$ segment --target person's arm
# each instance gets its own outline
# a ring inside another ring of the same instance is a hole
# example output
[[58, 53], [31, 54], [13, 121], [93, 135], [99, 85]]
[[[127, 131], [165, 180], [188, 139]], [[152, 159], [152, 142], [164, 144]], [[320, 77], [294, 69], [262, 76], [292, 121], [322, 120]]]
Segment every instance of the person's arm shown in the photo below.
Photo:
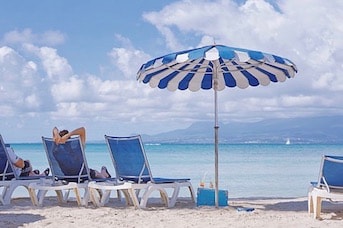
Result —
[[53, 136], [53, 139], [55, 143], [59, 143], [61, 139], [60, 134], [59, 136], [59, 131], [57, 127], [54, 127], [52, 132]]
[[25, 165], [24, 160], [23, 161], [20, 157], [18, 161], [14, 163], [15, 166], [19, 168], [24, 168]]
[[12, 163], [13, 164], [17, 167], [19, 168], [23, 168], [25, 165], [24, 160], [15, 154], [12, 148], [6, 148], [7, 150], [8, 156], [9, 154], [9, 159]]
[[84, 127], [79, 127], [81, 128], [78, 128], [74, 130], [63, 136], [61, 141], [65, 142], [69, 138], [72, 136], [76, 135], [80, 136], [81, 142], [83, 146], [85, 146], [86, 140], [86, 132]]

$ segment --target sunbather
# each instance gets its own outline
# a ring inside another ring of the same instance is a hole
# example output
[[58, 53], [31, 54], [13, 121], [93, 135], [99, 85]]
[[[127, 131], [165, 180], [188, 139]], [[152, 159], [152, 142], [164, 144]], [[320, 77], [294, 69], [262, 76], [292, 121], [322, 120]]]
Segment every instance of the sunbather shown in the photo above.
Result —
[[[62, 144], [66, 142], [71, 136], [79, 136], [82, 144], [83, 148], [85, 148], [86, 136], [86, 132], [84, 127], [81, 127], [74, 130], [70, 132], [67, 130], [63, 130], [59, 131], [57, 127], [53, 127], [53, 139], [56, 144]], [[90, 169], [90, 172], [91, 178], [110, 178], [111, 176], [105, 166], [102, 166], [100, 173], [98, 170]], [[56, 160], [58, 161], [61, 167], [65, 166], [63, 164], [68, 161], [65, 161], [64, 157], [59, 158], [59, 157], [55, 155]], [[80, 167], [74, 167], [78, 169]]]
[[48, 176], [49, 174], [49, 168], [45, 169], [41, 174], [39, 170], [33, 170], [29, 160], [24, 160], [15, 154], [15, 153], [13, 149], [14, 148], [8, 147], [6, 148], [9, 156], [9, 160], [11, 161], [14, 166], [14, 172], [16, 172], [18, 176], [24, 177], [25, 176]]

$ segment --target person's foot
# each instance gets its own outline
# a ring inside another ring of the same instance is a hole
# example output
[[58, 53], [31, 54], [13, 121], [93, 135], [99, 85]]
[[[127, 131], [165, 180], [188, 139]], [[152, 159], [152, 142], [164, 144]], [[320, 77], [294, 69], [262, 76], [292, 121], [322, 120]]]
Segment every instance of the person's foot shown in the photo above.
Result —
[[35, 175], [39, 175], [40, 173], [40, 171], [38, 170], [33, 170], [33, 172]]
[[45, 177], [46, 176], [48, 176], [50, 171], [50, 169], [48, 168], [44, 170]]
[[101, 170], [102, 174], [106, 174], [107, 176], [107, 178], [111, 178], [111, 176], [106, 167], [104, 166], [102, 166]]
[[97, 178], [97, 176], [95, 170], [91, 169], [90, 170], [90, 177], [93, 179]]

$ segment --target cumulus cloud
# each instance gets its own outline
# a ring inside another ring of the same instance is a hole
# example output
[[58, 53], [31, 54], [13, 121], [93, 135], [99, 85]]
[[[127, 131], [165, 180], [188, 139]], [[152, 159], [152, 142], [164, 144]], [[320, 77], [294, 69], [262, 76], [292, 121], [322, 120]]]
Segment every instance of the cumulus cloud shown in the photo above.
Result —
[[49, 47], [44, 46], [42, 47], [35, 46], [31, 44], [25, 44], [24, 46], [27, 51], [33, 54], [39, 58], [40, 60], [41, 65], [49, 78], [50, 79], [56, 81], [60, 81], [66, 79], [67, 79], [71, 76], [73, 72], [72, 68], [64, 57], [60, 56], [57, 52], [57, 49]]
[[33, 33], [31, 29], [27, 28], [20, 31], [21, 30], [16, 30], [10, 31], [4, 34], [4, 36], [2, 42], [8, 44], [22, 44], [26, 43], [30, 44], [43, 45], [55, 46], [56, 45], [63, 44], [65, 41], [65, 35], [58, 31], [49, 30], [42, 33], [41, 34]]
[[42, 102], [42, 97], [37, 96], [40, 86], [39, 80], [39, 76], [37, 72], [37, 67], [35, 63], [27, 60], [21, 56], [18, 52], [8, 46], [4, 46], [0, 48], [0, 77], [1, 81], [0, 86], [0, 100], [4, 108], [2, 112], [3, 115], [14, 115], [20, 112], [30, 112], [35, 110], [38, 111], [39, 104]]
[[130, 79], [136, 74], [140, 66], [140, 64], [148, 60], [150, 57], [149, 55], [139, 50], [135, 49], [130, 40], [118, 34], [117, 33], [116, 38], [121, 44], [121, 47], [117, 47], [112, 49], [108, 54], [111, 60], [115, 67], [117, 67], [121, 72], [125, 78]]
[[[343, 70], [342, 40], [343, 28], [340, 24], [343, 19], [343, 1], [302, 0], [270, 1], [258, 0], [236, 1], [183, 0], [174, 2], [157, 11], [145, 12], [141, 17], [160, 33], [155, 42], [160, 45], [161, 36], [164, 40], [161, 54], [215, 43], [253, 49], [268, 52], [289, 58], [297, 64], [299, 72], [295, 78], [282, 83], [272, 83], [266, 87], [250, 88], [245, 90], [229, 88], [220, 92], [218, 96], [220, 122], [228, 122], [234, 120], [255, 120], [274, 117], [292, 117], [296, 116], [342, 114], [342, 100], [343, 80], [340, 74]], [[0, 115], [4, 117], [20, 115], [37, 116], [39, 123], [50, 127], [55, 122], [92, 124], [108, 127], [122, 125], [124, 131], [126, 123], [134, 123], [134, 130], [141, 126], [151, 126], [145, 129], [145, 133], [151, 133], [178, 128], [185, 127], [195, 121], [212, 121], [214, 109], [213, 91], [199, 91], [195, 93], [188, 91], [179, 91], [171, 92], [150, 87], [134, 80], [141, 64], [157, 56], [134, 42], [137, 37], [126, 37], [116, 33], [115, 38], [119, 44], [112, 47], [106, 53], [111, 65], [102, 67], [112, 70], [110, 77], [87, 72], [76, 72], [66, 56], [61, 55], [57, 46], [65, 44], [66, 36], [63, 32], [50, 30], [38, 33], [28, 29], [9, 31], [2, 36], [0, 50]], [[19, 122], [20, 127], [26, 121]]]
[[84, 86], [84, 82], [83, 80], [76, 77], [70, 77], [70, 78], [64, 81], [62, 81], [52, 85], [51, 92], [54, 99], [58, 102], [65, 101], [63, 102], [70, 101], [82, 101], [82, 97], [88, 89]]
[[[253, 109], [261, 111], [258, 115], [263, 116], [263, 107], [270, 107], [273, 103], [276, 108], [267, 108], [276, 111], [284, 105], [288, 107], [305, 106], [310, 106], [318, 102], [324, 104], [326, 99], [318, 99], [316, 90], [327, 91], [325, 96], [335, 99], [338, 104], [339, 99], [335, 92], [341, 91], [343, 83], [340, 76], [342, 69], [342, 56], [337, 54], [342, 47], [342, 42], [340, 38], [343, 33], [342, 28], [339, 24], [339, 18], [343, 19], [342, 15], [343, 3], [338, 1], [323, 2], [319, 0], [299, 2], [295, 0], [275, 2], [273, 6], [268, 1], [254, 0], [248, 0], [239, 4], [232, 1], [196, 1], [189, 0], [172, 3], [166, 6], [160, 11], [148, 12], [143, 15], [144, 19], [156, 27], [165, 39], [165, 44], [172, 52], [189, 45], [184, 41], [186, 36], [196, 36], [199, 40], [199, 45], [208, 45], [214, 42], [228, 45], [254, 49], [272, 53], [289, 58], [298, 65], [299, 72], [293, 83], [286, 82], [290, 87], [269, 86], [263, 90], [245, 90], [244, 94], [232, 90], [223, 95], [220, 103], [224, 112], [227, 107], [232, 112], [239, 112], [242, 106], [248, 112]], [[293, 97], [293, 99], [277, 99], [271, 102], [267, 95]], [[232, 100], [229, 94], [234, 92], [236, 95]], [[244, 99], [252, 96], [256, 97], [253, 99]]]

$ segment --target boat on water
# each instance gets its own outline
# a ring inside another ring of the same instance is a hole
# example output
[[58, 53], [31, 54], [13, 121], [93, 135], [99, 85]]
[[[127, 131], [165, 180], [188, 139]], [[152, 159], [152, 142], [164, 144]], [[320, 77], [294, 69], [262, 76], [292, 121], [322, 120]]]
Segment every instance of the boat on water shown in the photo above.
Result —
[[285, 143], [287, 145], [291, 144], [290, 139], [288, 137]]

